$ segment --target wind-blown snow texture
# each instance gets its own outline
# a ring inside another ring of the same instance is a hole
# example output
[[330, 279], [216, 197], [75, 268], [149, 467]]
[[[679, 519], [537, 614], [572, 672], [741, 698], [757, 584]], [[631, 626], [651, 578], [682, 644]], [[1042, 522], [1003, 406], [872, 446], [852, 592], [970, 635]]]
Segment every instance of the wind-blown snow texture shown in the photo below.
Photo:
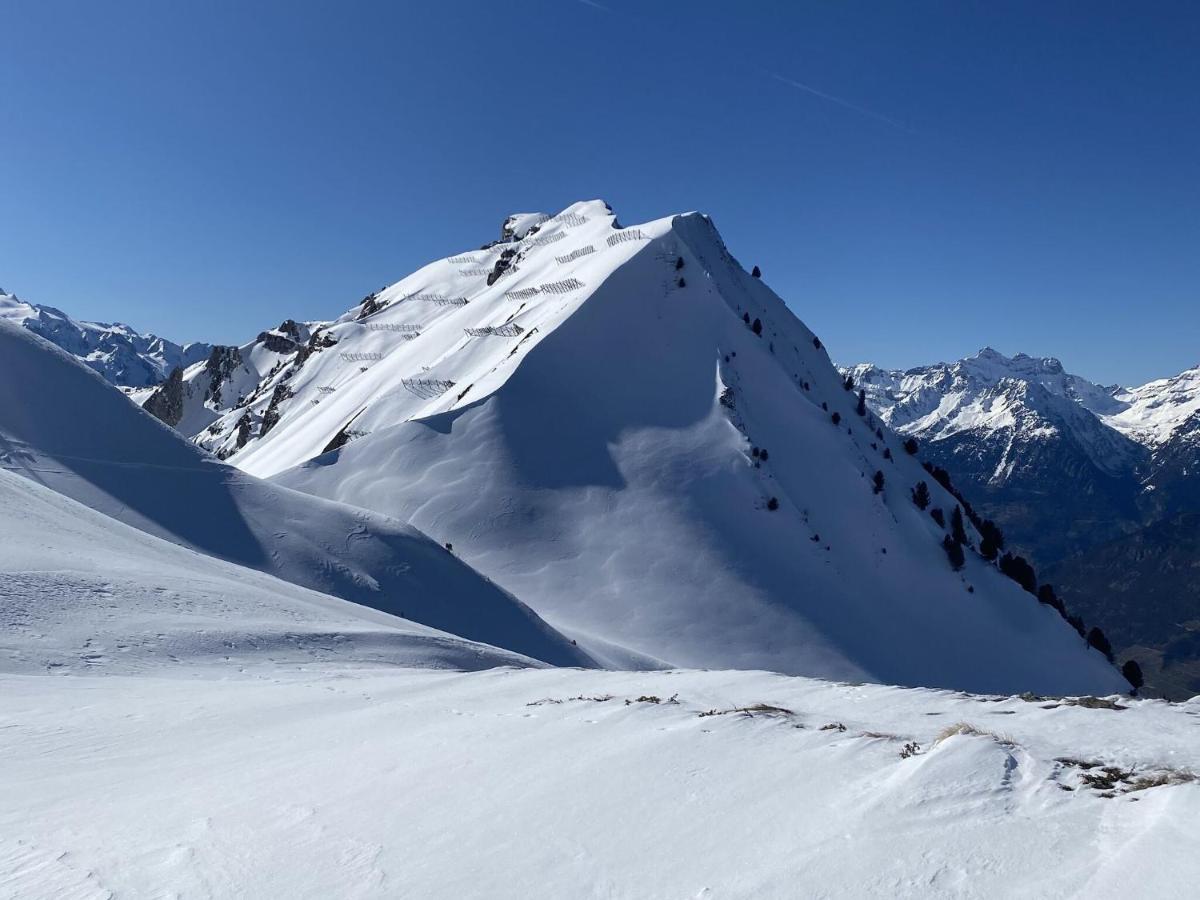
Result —
[[43, 337], [75, 356], [116, 386], [134, 389], [148, 388], [162, 382], [175, 367], [186, 367], [205, 358], [213, 349], [204, 343], [190, 343], [182, 346], [152, 334], [142, 334], [121, 323], [99, 323], [79, 321], [52, 307], [30, 304], [0, 290], [0, 319], [19, 325]]
[[[305, 672], [266, 671], [216, 678], [0, 676], [0, 792], [0, 896], [36, 898], [182, 895], [201, 897], [639, 898], [1075, 898], [1188, 897], [1200, 877], [1200, 786], [1168, 783], [1200, 765], [1195, 737], [1197, 706], [1140, 701], [1118, 710], [875, 686], [856, 687], [754, 672], [627, 673], [500, 669], [468, 674], [306, 667]], [[937, 736], [960, 721], [1000, 735]], [[1113, 790], [1087, 786], [1083, 777], [1109, 778], [1102, 765], [1120, 772]], [[779, 711], [741, 713], [733, 709], [761, 702]], [[920, 745], [916, 756], [900, 757], [908, 743]]]
[[148, 533], [204, 553], [437, 628], [557, 664], [587, 664], [588, 659], [517, 600], [483, 578], [412, 527], [380, 515], [268, 484], [215, 460], [137, 408], [72, 357], [25, 330], [0, 322], [0, 468], [11, 470]]
[[[801, 674], [990, 690], [1120, 690], [1121, 678], [1054, 614], [973, 555], [962, 574], [951, 571], [941, 544], [944, 532], [911, 502], [910, 490], [927, 476], [890, 435], [858, 416], [824, 350], [776, 295], [732, 260], [708, 218], [693, 213], [621, 229], [604, 203], [586, 201], [552, 217], [521, 217], [524, 236], [434, 262], [310, 334], [309, 342], [247, 396], [246, 404], [200, 435], [199, 443], [229, 453], [237, 425], [247, 436], [229, 460], [254, 475], [411, 521], [532, 606], [548, 621], [612, 664], [765, 668]], [[955, 501], [933, 483], [934, 504], [950, 511]], [[876, 469], [885, 475], [883, 493], [871, 489]]]

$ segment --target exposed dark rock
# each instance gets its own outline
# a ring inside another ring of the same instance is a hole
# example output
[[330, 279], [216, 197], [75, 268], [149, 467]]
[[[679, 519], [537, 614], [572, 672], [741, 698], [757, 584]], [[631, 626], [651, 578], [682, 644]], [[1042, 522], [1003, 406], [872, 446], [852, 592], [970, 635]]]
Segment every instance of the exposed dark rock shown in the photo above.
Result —
[[267, 408], [264, 414], [260, 429], [260, 437], [265, 436], [279, 421], [281, 414], [279, 408], [280, 404], [293, 396], [292, 390], [285, 384], [280, 383], [275, 386]]
[[177, 426], [181, 420], [183, 411], [183, 390], [182, 369], [176, 366], [168, 377], [150, 396], [143, 405], [144, 409], [171, 427]]
[[222, 387], [229, 379], [236, 368], [243, 362], [238, 348], [234, 346], [223, 346], [219, 345], [213, 347], [205, 366], [205, 371], [209, 377], [210, 382], [206, 392], [206, 399], [210, 398], [219, 405], [221, 401], [221, 393]]

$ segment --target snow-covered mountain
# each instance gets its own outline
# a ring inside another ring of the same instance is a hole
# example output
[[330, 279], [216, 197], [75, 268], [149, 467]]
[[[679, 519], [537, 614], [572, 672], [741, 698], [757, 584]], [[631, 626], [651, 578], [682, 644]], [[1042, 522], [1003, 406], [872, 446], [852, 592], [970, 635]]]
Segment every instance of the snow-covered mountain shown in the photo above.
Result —
[[[968, 359], [892, 372], [867, 364], [841, 369], [865, 395], [867, 405], [901, 433], [919, 439], [924, 456], [949, 471], [985, 515], [996, 520], [1014, 544], [1062, 580], [1061, 594], [1130, 647], [1159, 648], [1187, 637], [1194, 616], [1180, 616], [1180, 598], [1191, 595], [1192, 565], [1184, 550], [1194, 543], [1184, 531], [1200, 508], [1200, 369], [1137, 387], [1101, 386], [1066, 372], [1059, 360], [1018, 354], [1010, 358], [989, 348]], [[1178, 694], [1200, 689], [1200, 667], [1188, 675], [1156, 674]], [[1110, 565], [1121, 559], [1120, 576]]]
[[366, 299], [333, 321], [276, 329], [232, 353], [229, 367], [196, 366], [157, 394], [198, 442], [254, 476], [410, 521], [532, 606], [551, 624], [614, 664], [755, 667], [830, 677], [1001, 690], [1071, 690], [1086, 685], [1120, 686], [1114, 672], [1057, 617], [972, 552], [960, 573], [947, 560], [944, 528], [912, 502], [912, 490], [925, 481], [947, 524], [956, 503], [872, 416], [861, 417], [819, 341], [764, 284], [736, 264], [708, 219], [695, 213], [622, 228], [604, 203], [584, 201], [554, 216], [528, 214], [509, 218], [498, 241], [442, 259]]
[[0, 290], [0, 319], [23, 327], [43, 337], [79, 359], [115, 386], [132, 389], [149, 388], [161, 382], [177, 367], [186, 367], [207, 357], [212, 349], [209, 344], [191, 343], [182, 346], [152, 334], [142, 334], [121, 323], [100, 323], [75, 320], [58, 309], [32, 304]]
[[[1104, 388], [1065, 372], [1059, 360], [1018, 355], [1009, 358], [988, 347], [972, 358], [899, 372], [864, 364], [842, 369], [865, 394], [867, 405], [901, 434], [919, 439], [925, 457], [948, 470], [986, 514], [1002, 523], [1010, 539], [1021, 548], [1037, 547], [1043, 561], [1071, 552], [1081, 540], [1111, 539], [1135, 529], [1139, 522], [1138, 501], [1143, 489], [1139, 473], [1149, 458], [1145, 448], [1107, 424], [1104, 417], [1125, 408], [1114, 396], [1116, 388]], [[1045, 497], [1055, 492], [1070, 500], [1067, 507], [1045, 505]]]
[[205, 554], [461, 636], [555, 664], [590, 665], [590, 659], [526, 607], [412, 527], [384, 516], [272, 485], [217, 461], [136, 407], [76, 359], [29, 332], [0, 321], [0, 468], [14, 472], [146, 533]]

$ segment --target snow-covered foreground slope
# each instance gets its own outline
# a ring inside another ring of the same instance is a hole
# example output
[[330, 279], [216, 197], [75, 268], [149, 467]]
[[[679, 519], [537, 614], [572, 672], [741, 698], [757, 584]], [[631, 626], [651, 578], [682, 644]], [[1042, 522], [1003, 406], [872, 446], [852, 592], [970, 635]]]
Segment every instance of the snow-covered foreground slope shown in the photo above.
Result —
[[33, 334], [0, 322], [0, 465], [145, 532], [222, 559], [275, 575], [285, 580], [555, 664], [588, 664], [589, 658], [519, 602], [412, 527], [386, 517], [268, 484], [218, 462], [128, 402], [120, 393], [68, 355]]
[[160, 677], [172, 674], [223, 677], [253, 666], [290, 668], [321, 662], [340, 665], [363, 663], [466, 669], [503, 665], [541, 665], [532, 660], [504, 650], [475, 643], [188, 550], [108, 518], [48, 488], [0, 468], [0, 672], [123, 674], [152, 671]]
[[[202, 897], [639, 898], [1126, 898], [1191, 896], [1200, 877], [1200, 785], [1179, 782], [1200, 765], [1196, 705], [1122, 701], [1120, 710], [875, 686], [850, 686], [756, 672], [627, 673], [499, 669], [471, 674], [369, 669], [327, 671], [310, 665], [305, 671], [254, 672], [222, 678], [0, 676], [0, 792], [0, 895], [25, 898]], [[961, 723], [992, 734], [940, 735]]]
[[143, 389], [158, 384], [176, 367], [187, 367], [205, 358], [213, 349], [207, 344], [191, 343], [182, 346], [152, 334], [142, 334], [121, 323], [98, 323], [75, 320], [58, 309], [29, 303], [0, 290], [0, 319], [25, 328], [45, 338], [79, 359], [113, 384], [124, 388]]
[[[1121, 678], [1056, 615], [971, 552], [961, 573], [952, 569], [942, 545], [947, 531], [910, 499], [923, 480], [948, 523], [957, 504], [871, 415], [860, 416], [820, 343], [771, 290], [736, 264], [708, 219], [694, 213], [621, 229], [604, 203], [578, 203], [504, 244], [435, 262], [364, 302], [319, 333], [330, 345], [289, 362], [237, 413], [248, 437], [229, 460], [255, 475], [414, 523], [589, 647], [615, 647], [674, 665], [773, 669], [790, 673], [991, 690], [1104, 691], [1125, 689]], [[227, 450], [234, 430], [227, 420], [211, 437]]]

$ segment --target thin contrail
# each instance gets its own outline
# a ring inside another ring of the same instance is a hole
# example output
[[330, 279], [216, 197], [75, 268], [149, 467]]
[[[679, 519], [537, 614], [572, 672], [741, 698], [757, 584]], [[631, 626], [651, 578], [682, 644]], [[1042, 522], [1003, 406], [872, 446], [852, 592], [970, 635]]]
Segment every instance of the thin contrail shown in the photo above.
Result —
[[870, 117], [907, 132], [912, 133], [912, 129], [900, 122], [882, 114], [858, 105], [839, 97], [821, 91], [811, 86], [786, 77], [774, 72], [762, 70], [762, 72], [775, 80], [816, 96], [827, 101]]
[[[762, 68], [756, 65], [751, 66], [765, 76], [821, 99], [866, 116], [911, 134], [915, 132], [912, 128], [890, 117], [779, 74]], [[616, 10], [596, 0], [576, 0], [582, 4], [609, 14], [622, 16], [638, 21], [646, 22], [642, 18], [634, 14]]]

